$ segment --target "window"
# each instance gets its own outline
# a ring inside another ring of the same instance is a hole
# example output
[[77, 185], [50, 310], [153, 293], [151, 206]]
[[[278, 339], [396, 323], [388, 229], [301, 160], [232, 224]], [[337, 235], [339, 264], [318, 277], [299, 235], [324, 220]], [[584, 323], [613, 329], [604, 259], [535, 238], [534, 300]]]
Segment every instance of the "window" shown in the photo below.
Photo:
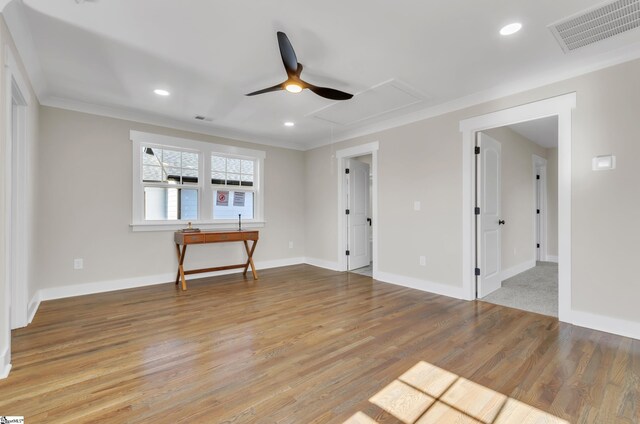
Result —
[[142, 144], [142, 182], [144, 189], [144, 220], [198, 220], [198, 208], [199, 188], [197, 187], [199, 175], [199, 153], [146, 146]]
[[214, 219], [236, 219], [240, 218], [249, 219], [254, 219], [254, 185], [256, 164], [254, 159], [242, 158], [223, 156], [219, 154], [213, 154], [211, 157], [211, 183], [215, 189], [213, 207], [213, 215]]
[[146, 133], [131, 131], [131, 139], [133, 143], [133, 209], [132, 226], [135, 231], [184, 228], [188, 221], [201, 228], [236, 228], [239, 216], [246, 227], [263, 225], [263, 200], [262, 180], [265, 152]]

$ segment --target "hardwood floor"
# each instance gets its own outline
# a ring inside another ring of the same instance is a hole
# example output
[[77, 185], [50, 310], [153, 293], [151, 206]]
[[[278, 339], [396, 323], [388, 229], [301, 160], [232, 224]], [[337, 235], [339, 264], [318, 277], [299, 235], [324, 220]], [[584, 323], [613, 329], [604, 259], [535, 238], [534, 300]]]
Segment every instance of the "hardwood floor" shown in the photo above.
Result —
[[[376, 422], [380, 423], [417, 422], [533, 422], [533, 415], [518, 415], [516, 406], [579, 423], [640, 423], [640, 341], [558, 323], [557, 319], [481, 302], [467, 302], [373, 281], [369, 277], [300, 265], [260, 272], [261, 280], [243, 279], [239, 274], [190, 282], [188, 292], [182, 292], [171, 283], [144, 288], [44, 302], [30, 327], [13, 331], [13, 369], [8, 379], [0, 381], [0, 415], [25, 415], [26, 423], [144, 422], [235, 423], [309, 423]], [[477, 408], [469, 403], [476, 398], [486, 403]], [[458, 414], [460, 421], [451, 421], [450, 413]]]

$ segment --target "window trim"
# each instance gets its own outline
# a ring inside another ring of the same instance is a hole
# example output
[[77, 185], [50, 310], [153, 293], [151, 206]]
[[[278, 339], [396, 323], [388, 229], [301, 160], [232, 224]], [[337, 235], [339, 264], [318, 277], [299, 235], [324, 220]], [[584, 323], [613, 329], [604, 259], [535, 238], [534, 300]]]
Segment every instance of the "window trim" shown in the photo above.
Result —
[[264, 227], [265, 222], [264, 213], [264, 160], [267, 156], [265, 151], [243, 148], [235, 146], [217, 144], [194, 140], [131, 130], [130, 137], [132, 144], [132, 202], [132, 220], [130, 225], [133, 231], [173, 231], [185, 228], [187, 220], [165, 220], [149, 221], [144, 219], [144, 185], [142, 181], [141, 149], [143, 145], [151, 147], [164, 148], [172, 148], [183, 151], [188, 150], [199, 152], [199, 183], [187, 185], [198, 189], [199, 193], [198, 197], [199, 219], [191, 221], [194, 226], [203, 229], [237, 229], [237, 220], [213, 220], [213, 191], [221, 186], [211, 184], [211, 155], [215, 154], [255, 159], [256, 172], [254, 174], [257, 180], [251, 188], [258, 200], [254, 204], [254, 219], [242, 221], [243, 228], [257, 228]]

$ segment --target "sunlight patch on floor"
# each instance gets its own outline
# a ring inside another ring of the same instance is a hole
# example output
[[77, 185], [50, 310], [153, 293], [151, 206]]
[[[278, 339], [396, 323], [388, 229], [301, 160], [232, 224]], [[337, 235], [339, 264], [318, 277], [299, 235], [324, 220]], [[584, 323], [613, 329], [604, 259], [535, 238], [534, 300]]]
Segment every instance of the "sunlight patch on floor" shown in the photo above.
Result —
[[[421, 361], [369, 399], [370, 402], [406, 424], [454, 423], [461, 424], [506, 424], [510, 423], [523, 424], [568, 424], [568, 422], [545, 412], [423, 361]], [[374, 419], [359, 411], [343, 423], [345, 424], [377, 424]]]

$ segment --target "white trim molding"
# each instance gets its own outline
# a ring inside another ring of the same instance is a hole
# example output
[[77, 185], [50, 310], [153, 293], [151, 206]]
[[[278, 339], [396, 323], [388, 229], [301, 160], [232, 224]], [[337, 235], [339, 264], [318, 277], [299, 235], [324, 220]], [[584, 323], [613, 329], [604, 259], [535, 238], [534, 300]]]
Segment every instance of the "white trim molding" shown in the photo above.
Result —
[[572, 111], [576, 106], [577, 97], [575, 92], [522, 105], [463, 120], [460, 124], [463, 146], [462, 164], [463, 182], [462, 199], [463, 211], [462, 234], [462, 267], [464, 298], [470, 300], [475, 299], [475, 250], [476, 246], [475, 233], [476, 218], [474, 211], [475, 163], [473, 150], [475, 134], [480, 131], [551, 116], [558, 116], [559, 151], [558, 190], [559, 200], [558, 211], [559, 257], [560, 261], [559, 272], [559, 321], [571, 322], [572, 303], [571, 298], [571, 154], [572, 132]]
[[572, 324], [578, 326], [631, 338], [638, 340], [640, 340], [640, 322], [627, 320], [596, 314], [581, 311], [573, 310], [572, 315], [573, 320]]
[[342, 171], [345, 167], [345, 161], [350, 158], [371, 154], [372, 158], [371, 168], [372, 184], [371, 191], [373, 247], [372, 251], [373, 275], [376, 275], [378, 268], [378, 158], [379, 142], [375, 141], [370, 143], [363, 144], [339, 150], [335, 154], [338, 172], [337, 202], [338, 208], [337, 212], [338, 218], [338, 242], [337, 247], [338, 267], [337, 271], [347, 271], [347, 259], [345, 253], [347, 244], [346, 240], [347, 224], [344, 211], [349, 207], [346, 201], [345, 183], [346, 185], [345, 175]]
[[535, 267], [537, 262], [534, 260], [536, 259], [524, 262], [502, 271], [501, 274], [501, 281], [506, 280], [519, 274]]
[[33, 297], [29, 303], [28, 310], [28, 323], [31, 324], [39, 308], [41, 301], [41, 294], [39, 290]]
[[336, 271], [340, 271], [340, 264], [335, 261], [329, 261], [315, 258], [305, 257], [304, 259], [304, 263], [313, 266], [330, 270]]
[[414, 289], [434, 294], [441, 295], [458, 299], [466, 299], [466, 294], [463, 287], [439, 283], [421, 279], [394, 274], [386, 272], [378, 271], [373, 278], [378, 281]]
[[8, 377], [11, 369], [12, 368], [12, 364], [10, 362], [10, 347], [7, 347], [4, 352], [3, 351], [0, 355], [0, 379], [4, 379]]
[[[88, 283], [40, 289], [36, 295], [39, 302], [44, 301], [65, 298], [130, 289], [154, 285], [173, 283], [175, 280], [175, 272], [146, 276]], [[296, 265], [305, 263], [305, 259], [301, 257], [256, 262], [256, 268], [260, 270]], [[186, 276], [186, 280], [193, 280], [231, 274], [241, 273], [241, 270], [225, 270], [221, 271]]]

